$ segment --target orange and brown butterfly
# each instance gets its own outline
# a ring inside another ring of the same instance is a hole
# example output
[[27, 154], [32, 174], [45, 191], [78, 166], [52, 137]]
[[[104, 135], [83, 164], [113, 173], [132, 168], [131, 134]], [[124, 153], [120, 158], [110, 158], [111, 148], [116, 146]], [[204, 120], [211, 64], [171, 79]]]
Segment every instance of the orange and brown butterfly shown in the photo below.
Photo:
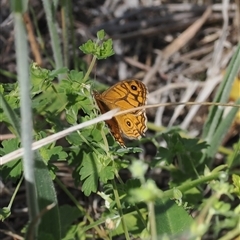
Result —
[[[127, 79], [117, 83], [102, 93], [93, 92], [93, 95], [95, 99], [101, 113], [103, 114], [110, 110], [117, 108], [121, 110], [127, 110], [132, 108], [141, 106], [146, 105], [147, 95], [147, 89], [145, 85], [140, 81], [136, 79]], [[130, 139], [138, 139], [142, 137], [148, 128], [146, 124], [147, 120], [145, 109], [136, 110], [136, 111], [114, 117], [111, 119], [105, 121], [108, 126], [111, 133], [117, 142], [123, 147], [125, 147], [123, 137]]]

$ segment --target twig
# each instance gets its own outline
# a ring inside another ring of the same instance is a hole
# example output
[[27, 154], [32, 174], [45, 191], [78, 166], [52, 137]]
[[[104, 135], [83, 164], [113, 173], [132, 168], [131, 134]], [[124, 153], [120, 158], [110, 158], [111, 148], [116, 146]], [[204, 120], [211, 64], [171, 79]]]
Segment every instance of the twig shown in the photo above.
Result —
[[25, 12], [23, 16], [23, 17], [25, 24], [28, 35], [28, 38], [32, 52], [35, 58], [34, 62], [35, 61], [39, 66], [42, 66], [42, 58], [40, 53], [38, 41], [37, 43], [34, 32], [32, 23], [28, 13], [29, 12]]

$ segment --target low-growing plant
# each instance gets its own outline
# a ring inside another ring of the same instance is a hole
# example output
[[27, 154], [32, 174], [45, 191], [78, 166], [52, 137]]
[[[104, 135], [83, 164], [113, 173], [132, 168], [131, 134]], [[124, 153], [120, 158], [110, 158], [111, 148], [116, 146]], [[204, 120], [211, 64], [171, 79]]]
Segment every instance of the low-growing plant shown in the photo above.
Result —
[[[239, 227], [240, 221], [239, 217], [240, 211], [239, 205], [234, 207], [230, 202], [240, 198], [240, 181], [239, 172], [235, 167], [239, 166], [240, 154], [240, 142], [236, 143], [223, 164], [215, 167], [212, 163], [215, 155], [221, 143], [219, 139], [226, 134], [226, 129], [231, 123], [237, 110], [233, 109], [226, 120], [218, 111], [218, 107], [212, 107], [204, 132], [204, 139], [182, 137], [180, 129], [172, 128], [140, 140], [129, 143], [127, 148], [123, 149], [116, 143], [103, 122], [88, 126], [78, 131], [73, 132], [66, 136], [64, 144], [60, 144], [55, 141], [42, 147], [35, 152], [34, 158], [35, 164], [34, 168], [36, 188], [37, 204], [39, 212], [37, 217], [26, 224], [26, 238], [32, 239], [35, 233], [36, 239], [110, 239], [121, 234], [126, 239], [132, 239], [137, 236], [143, 239], [199, 239], [210, 232], [215, 240], [223, 235], [222, 230], [227, 234], [221, 239], [230, 239], [240, 233]], [[79, 48], [85, 53], [92, 55], [92, 60], [87, 72], [63, 68], [53, 71], [39, 67], [33, 62], [30, 67], [31, 95], [33, 118], [33, 129], [34, 141], [44, 139], [49, 135], [56, 133], [74, 125], [96, 118], [98, 111], [92, 95], [92, 88], [98, 88], [97, 81], [89, 77], [96, 60], [104, 59], [113, 56], [112, 39], [106, 40], [104, 30], [98, 32], [97, 41], [89, 40]], [[1, 119], [16, 138], [2, 141], [0, 153], [3, 156], [20, 148], [21, 128], [19, 124], [21, 117], [19, 111], [21, 102], [19, 96], [19, 85], [15, 84], [1, 84], [0, 89], [2, 107], [0, 111]], [[55, 163], [63, 161], [73, 168], [72, 177], [86, 197], [97, 194], [104, 204], [98, 219], [94, 219], [57, 176], [58, 169]], [[1, 221], [6, 220], [11, 214], [12, 204], [24, 176], [22, 159], [19, 157], [6, 163], [1, 166], [1, 176], [4, 181], [14, 181], [17, 187], [8, 206], [1, 209]], [[149, 171], [166, 171], [169, 175], [167, 189], [162, 189], [158, 186], [159, 182], [148, 176]], [[157, 152], [151, 162], [146, 161], [143, 156], [143, 150], [139, 145], [150, 141], [155, 147]], [[55, 188], [53, 183], [58, 184], [72, 202], [72, 204], [60, 206], [57, 199]], [[234, 75], [235, 70], [234, 66], [239, 63], [240, 55], [240, 46], [237, 51], [226, 76]], [[119, 172], [125, 169], [132, 176], [124, 182]], [[60, 73], [63, 77], [59, 84], [54, 81]], [[215, 127], [212, 137], [205, 133]], [[219, 115], [217, 124], [213, 124], [215, 115]], [[231, 78], [226, 78], [224, 84], [230, 84]], [[166, 142], [166, 147], [160, 146], [160, 140]], [[227, 92], [219, 91], [218, 99]], [[31, 206], [27, 206], [31, 212]]]

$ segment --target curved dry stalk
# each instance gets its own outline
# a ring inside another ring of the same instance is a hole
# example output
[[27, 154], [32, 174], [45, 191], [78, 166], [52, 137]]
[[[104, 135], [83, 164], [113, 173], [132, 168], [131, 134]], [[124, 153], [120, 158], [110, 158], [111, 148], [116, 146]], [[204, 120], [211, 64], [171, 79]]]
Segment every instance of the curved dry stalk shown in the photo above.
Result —
[[[232, 107], [236, 107], [240, 109], [240, 105], [228, 103], [224, 103], [202, 102], [173, 102], [171, 103], [163, 103], [147, 105], [122, 111], [119, 111], [119, 109], [114, 109], [100, 116], [86, 122], [70, 127], [69, 128], [49, 136], [38, 141], [33, 143], [32, 146], [32, 150], [36, 150], [44, 146], [62, 138], [73, 132], [83, 128], [97, 123], [103, 121], [111, 119], [112, 117], [120, 115], [125, 114], [138, 110], [152, 108], [167, 106], [176, 106], [183, 105], [190, 106], [194, 105], [209, 106], [217, 106]], [[19, 149], [7, 154], [1, 158], [0, 166], [22, 156], [23, 154], [23, 148]]]
[[171, 102], [167, 103], [162, 103], [156, 104], [146, 105], [139, 107], [128, 109], [129, 110], [120, 111], [113, 115], [116, 116], [126, 114], [137, 110], [153, 108], [159, 107], [174, 106], [184, 105], [189, 106], [197, 105], [206, 106], [215, 106], [232, 107], [236, 107], [240, 109], [240, 105], [238, 104], [227, 103], [207, 102]]

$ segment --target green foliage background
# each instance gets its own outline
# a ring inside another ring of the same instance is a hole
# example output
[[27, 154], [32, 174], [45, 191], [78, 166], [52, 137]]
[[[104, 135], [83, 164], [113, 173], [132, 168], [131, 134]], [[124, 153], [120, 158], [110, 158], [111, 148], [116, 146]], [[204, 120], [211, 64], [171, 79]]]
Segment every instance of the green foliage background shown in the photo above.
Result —
[[[36, 191], [36, 201], [29, 206], [29, 213], [33, 212], [26, 224], [25, 235], [26, 239], [30, 239], [34, 236], [38, 239], [91, 239], [95, 232], [99, 238], [108, 239], [121, 235], [128, 239], [135, 237], [150, 239], [172, 239], [183, 237], [190, 239], [202, 238], [211, 232], [216, 239], [223, 230], [227, 230], [224, 240], [240, 234], [239, 223], [240, 206], [235, 206], [230, 202], [240, 197], [240, 179], [239, 175], [240, 147], [240, 142], [235, 144], [225, 163], [216, 167], [213, 163], [214, 158], [229, 127], [232, 123], [238, 109], [233, 107], [227, 118], [223, 118], [222, 111], [217, 107], [213, 107], [210, 112], [208, 120], [204, 128], [202, 139], [192, 139], [184, 137], [181, 131], [173, 128], [143, 139], [139, 142], [133, 142], [131, 146], [122, 150], [113, 140], [104, 124], [100, 123], [93, 125], [72, 133], [65, 137], [66, 145], [58, 145], [55, 141], [38, 149], [33, 156], [34, 168], [28, 170], [24, 164], [25, 159], [19, 157], [1, 166], [1, 176], [4, 181], [12, 181], [16, 183], [16, 188], [9, 205], [1, 209], [1, 220], [4, 221], [11, 215], [12, 203], [25, 175], [26, 182], [26, 171], [34, 171], [34, 183]], [[34, 141], [42, 139], [49, 135], [91, 119], [95, 118], [98, 114], [92, 95], [93, 80], [89, 76], [97, 60], [105, 59], [113, 55], [112, 40], [106, 38], [105, 33], [102, 29], [98, 32], [96, 40], [91, 39], [81, 46], [80, 50], [87, 54], [92, 54], [92, 61], [87, 69], [77, 70], [72, 70], [63, 67], [60, 60], [53, 71], [42, 68], [33, 63], [28, 69], [31, 83], [30, 95], [33, 115], [33, 129]], [[0, 89], [1, 104], [0, 113], [0, 119], [17, 138], [3, 141], [0, 150], [2, 156], [20, 148], [21, 144], [20, 137], [23, 133], [20, 124], [21, 118], [20, 114], [21, 102], [18, 83], [22, 81], [19, 74], [17, 84], [1, 84]], [[62, 182], [57, 176], [57, 168], [54, 163], [60, 161], [64, 161], [74, 169], [72, 176], [76, 185], [80, 187], [86, 197], [97, 194], [105, 201], [105, 205], [98, 219], [94, 219]], [[240, 60], [240, 45], [237, 50], [230, 64], [224, 80], [216, 96], [216, 101], [225, 102], [230, 91], [230, 87], [239, 68]], [[160, 189], [155, 181], [147, 176], [149, 168], [153, 171], [164, 170], [169, 173], [170, 179], [167, 189]], [[138, 144], [146, 141], [153, 143], [158, 151], [150, 164], [139, 157], [143, 150]], [[55, 189], [54, 182], [64, 191], [73, 204], [59, 206]], [[128, 168], [133, 178], [125, 182], [120, 178], [119, 171]], [[13, 14], [17, 17], [23, 10], [13, 0]], [[166, 147], [159, 146], [160, 139], [166, 141]], [[55, 46], [56, 50], [55, 56], [59, 56], [59, 46]], [[50, 29], [55, 27], [49, 25], [49, 30], [54, 35], [55, 30]], [[206, 188], [209, 192], [208, 198], [204, 193]], [[31, 190], [27, 190], [27, 195], [31, 198]], [[192, 211], [198, 214], [194, 217], [190, 216]], [[20, 55], [27, 57], [27, 52]], [[240, 104], [239, 100], [235, 103]], [[35, 210], [30, 209], [34, 206]]]

